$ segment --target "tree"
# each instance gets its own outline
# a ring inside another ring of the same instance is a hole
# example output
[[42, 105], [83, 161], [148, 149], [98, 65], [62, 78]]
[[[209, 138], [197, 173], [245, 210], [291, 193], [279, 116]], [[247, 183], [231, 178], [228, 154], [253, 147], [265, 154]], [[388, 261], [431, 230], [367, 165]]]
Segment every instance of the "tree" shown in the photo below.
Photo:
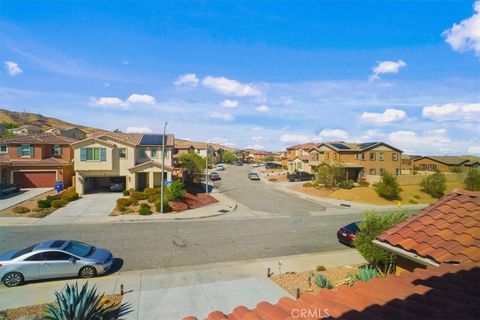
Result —
[[16, 123], [12, 122], [7, 122], [3, 123], [4, 128], [8, 130], [9, 129], [14, 129], [19, 127], [20, 126]]
[[180, 166], [183, 170], [184, 180], [186, 183], [192, 183], [195, 176], [200, 174], [203, 172], [206, 165], [206, 159], [194, 153], [189, 153], [187, 154], [182, 154], [179, 159], [180, 163]]
[[275, 161], [275, 159], [274, 155], [268, 155], [265, 159], [266, 162], [271, 162]]
[[400, 199], [400, 195], [401, 189], [398, 183], [397, 179], [394, 175], [390, 173], [385, 171], [382, 175], [381, 180], [373, 185], [376, 191], [379, 196], [389, 200], [395, 200]]
[[480, 191], [480, 168], [478, 169], [471, 169], [468, 173], [464, 181], [465, 187], [467, 190], [474, 191]]
[[222, 157], [222, 160], [227, 163], [233, 163], [236, 159], [237, 161], [237, 159], [236, 155], [230, 152], [225, 152]]
[[392, 212], [381, 215], [374, 211], [366, 211], [364, 214], [359, 224], [359, 231], [356, 235], [354, 242], [355, 247], [368, 263], [376, 266], [385, 270], [390, 268], [395, 260], [395, 255], [371, 243], [374, 239], [385, 231], [404, 220], [408, 215], [407, 213], [402, 211], [398, 212]]
[[430, 195], [435, 198], [439, 198], [443, 196], [445, 192], [446, 188], [446, 178], [444, 174], [440, 172], [435, 172], [435, 173], [429, 176], [428, 176], [421, 181], [420, 186], [422, 187], [422, 191]]
[[346, 170], [341, 163], [332, 163], [330, 164], [324, 164], [320, 166], [317, 170], [317, 177], [318, 183], [323, 185], [328, 188], [332, 187], [336, 187], [340, 185], [340, 183], [346, 180]]

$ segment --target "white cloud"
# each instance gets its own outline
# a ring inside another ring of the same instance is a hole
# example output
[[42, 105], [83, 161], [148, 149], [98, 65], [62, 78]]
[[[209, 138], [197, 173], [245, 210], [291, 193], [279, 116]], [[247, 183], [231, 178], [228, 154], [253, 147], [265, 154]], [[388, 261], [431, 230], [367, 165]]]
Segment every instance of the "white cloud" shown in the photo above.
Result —
[[238, 106], [238, 102], [237, 100], [233, 100], [227, 99], [225, 100], [221, 103], [222, 107], [227, 108], [236, 108]]
[[223, 77], [219, 77], [207, 76], [202, 80], [202, 84], [206, 87], [212, 89], [225, 95], [238, 96], [244, 97], [249, 96], [260, 96], [261, 92], [251, 84], [243, 84], [235, 80], [230, 79]]
[[266, 137], [262, 136], [252, 136], [251, 139], [252, 141], [257, 142], [266, 141], [267, 139]]
[[231, 121], [234, 120], [234, 116], [232, 114], [225, 112], [211, 112], [210, 115], [211, 118], [215, 118], [220, 119], [227, 121]]
[[474, 9], [475, 13], [470, 17], [464, 20], [459, 23], [455, 23], [450, 29], [445, 30], [442, 34], [445, 38], [445, 41], [450, 44], [453, 50], [461, 52], [473, 50], [476, 56], [480, 57], [480, 1], [476, 1], [474, 4]]
[[280, 136], [280, 141], [285, 142], [292, 143], [290, 142], [299, 143], [304, 143], [309, 141], [310, 140], [309, 136], [305, 135], [293, 134], [284, 134]]
[[188, 73], [190, 74], [185, 74], [181, 75], [175, 80], [174, 85], [178, 85], [176, 86], [182, 85], [186, 85], [197, 86], [200, 80], [199, 79], [196, 74], [192, 73]]
[[468, 151], [469, 153], [480, 154], [480, 146], [472, 146], [468, 148]]
[[369, 80], [372, 81], [380, 79], [380, 75], [382, 74], [393, 73], [398, 73], [402, 68], [406, 67], [407, 64], [402, 60], [397, 60], [399, 61], [381, 61], [374, 67], [372, 71], [373, 71], [372, 75], [369, 78]]
[[361, 116], [362, 121], [367, 122], [369, 122], [379, 124], [385, 124], [389, 123], [396, 122], [403, 120], [407, 117], [406, 113], [402, 110], [390, 108], [388, 108], [382, 113], [377, 113], [363, 112]]
[[381, 131], [377, 129], [371, 129], [367, 131], [362, 135], [354, 139], [355, 142], [368, 142], [372, 141], [381, 140], [385, 137], [385, 134]]
[[152, 96], [144, 94], [139, 94], [133, 93], [135, 94], [131, 94], [126, 101], [129, 103], [136, 104], [154, 104], [156, 103], [156, 99]]
[[209, 143], [219, 144], [225, 146], [232, 147], [236, 144], [230, 141], [226, 138], [215, 137], [208, 140], [206, 141]]
[[346, 130], [338, 129], [324, 129], [320, 132], [319, 137], [327, 139], [348, 139], [348, 132], [344, 131]]
[[128, 127], [126, 130], [127, 133], [150, 133], [153, 131], [150, 128], [146, 127]]
[[121, 99], [117, 97], [100, 97], [102, 98], [94, 99], [93, 101], [94, 105], [98, 106], [107, 107], [117, 107], [124, 108], [124, 109], [128, 108], [128, 103], [125, 102]]
[[256, 110], [263, 113], [263, 112], [267, 112], [269, 111], [269, 107], [266, 105], [262, 105], [258, 107], [257, 106]]
[[472, 103], [468, 104], [464, 103], [447, 103], [449, 104], [439, 105], [427, 106], [423, 108], [422, 113], [423, 117], [429, 118], [433, 120], [439, 121], [458, 120], [478, 120], [480, 116], [480, 103]]
[[10, 61], [4, 61], [6, 72], [11, 76], [15, 76], [19, 75], [23, 73], [23, 70], [19, 67], [18, 63], [17, 63]]
[[254, 144], [252, 145], [248, 145], [247, 144], [246, 149], [253, 149], [257, 150], [261, 149], [260, 150], [265, 148], [266, 147], [260, 144]]
[[431, 130], [420, 133], [414, 131], [406, 130], [395, 131], [389, 134], [386, 142], [392, 144], [392, 145], [401, 149], [406, 153], [425, 154], [425, 155], [454, 154], [460, 152], [463, 147], [459, 141], [452, 143], [452, 140], [448, 138], [446, 130], [442, 129], [434, 129], [436, 130]]

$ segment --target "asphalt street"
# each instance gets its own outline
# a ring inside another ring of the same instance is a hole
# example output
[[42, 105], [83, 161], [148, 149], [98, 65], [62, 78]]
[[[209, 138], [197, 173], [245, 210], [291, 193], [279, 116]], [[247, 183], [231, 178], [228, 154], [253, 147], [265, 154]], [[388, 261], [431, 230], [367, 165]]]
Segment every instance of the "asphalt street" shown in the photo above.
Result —
[[360, 217], [361, 213], [348, 213], [336, 214], [330, 210], [328, 215], [310, 215], [309, 212], [321, 212], [325, 207], [316, 203], [281, 192], [262, 182], [249, 181], [246, 177], [250, 167], [231, 167], [220, 173], [223, 179], [218, 189], [251, 210], [270, 213], [264, 216], [235, 219], [235, 213], [232, 213], [232, 219], [207, 219], [196, 221], [144, 222], [113, 223], [57, 226], [16, 226], [0, 227], [0, 253], [15, 247], [21, 247], [48, 239], [74, 239], [110, 249], [116, 257], [123, 261], [122, 270], [133, 270], [192, 265], [308, 253], [336, 250], [347, 248], [336, 241], [336, 230], [341, 226], [356, 220]]

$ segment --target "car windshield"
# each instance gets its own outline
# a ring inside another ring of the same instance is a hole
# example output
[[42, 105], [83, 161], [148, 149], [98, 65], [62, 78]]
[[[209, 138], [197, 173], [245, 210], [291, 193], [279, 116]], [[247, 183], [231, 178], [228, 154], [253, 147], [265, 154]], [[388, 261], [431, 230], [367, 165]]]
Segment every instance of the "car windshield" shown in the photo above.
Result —
[[80, 257], [87, 257], [91, 255], [94, 251], [95, 247], [89, 245], [84, 243], [74, 241], [70, 241], [67, 245], [63, 250]]
[[348, 231], [354, 232], [358, 232], [359, 230], [358, 224], [355, 222], [353, 223], [352, 223], [344, 227], [344, 229], [346, 229]]

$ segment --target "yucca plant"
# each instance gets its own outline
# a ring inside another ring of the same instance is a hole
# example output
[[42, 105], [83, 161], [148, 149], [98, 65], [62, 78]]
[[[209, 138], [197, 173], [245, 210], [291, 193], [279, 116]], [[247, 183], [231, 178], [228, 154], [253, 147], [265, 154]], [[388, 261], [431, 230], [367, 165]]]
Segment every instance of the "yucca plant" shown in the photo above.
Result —
[[320, 274], [315, 277], [315, 281], [316, 285], [320, 288], [332, 289], [333, 287], [333, 285], [330, 280], [329, 280], [325, 277], [322, 275]]
[[82, 319], [95, 320], [101, 320], [108, 319], [119, 306], [113, 305], [106, 305], [102, 303], [105, 294], [99, 295], [95, 287], [91, 288], [88, 288], [88, 283], [84, 283], [80, 291], [76, 282], [71, 286], [67, 284], [66, 288], [60, 292], [55, 292], [56, 300], [56, 304], [50, 304], [46, 306], [43, 319], [54, 320], [78, 320]]

